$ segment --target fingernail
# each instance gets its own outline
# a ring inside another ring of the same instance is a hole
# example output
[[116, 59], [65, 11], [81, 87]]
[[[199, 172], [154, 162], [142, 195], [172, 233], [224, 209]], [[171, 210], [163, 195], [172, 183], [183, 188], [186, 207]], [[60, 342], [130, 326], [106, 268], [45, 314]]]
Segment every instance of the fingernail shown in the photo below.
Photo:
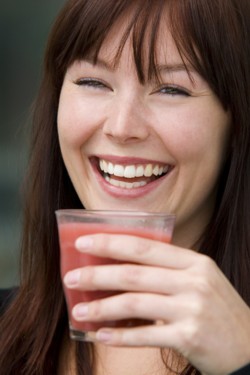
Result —
[[77, 320], [85, 318], [88, 314], [88, 304], [80, 304], [76, 306], [73, 309], [72, 313], [75, 319]]
[[98, 331], [96, 335], [96, 339], [99, 341], [104, 342], [109, 342], [111, 340], [112, 336], [112, 332], [110, 331], [104, 330], [100, 330], [102, 331]]
[[93, 238], [89, 236], [82, 236], [84, 237], [79, 237], [75, 242], [75, 246], [77, 250], [82, 251], [83, 251], [92, 247], [93, 243]]
[[80, 270], [75, 270], [67, 273], [64, 278], [64, 283], [67, 285], [65, 286], [72, 287], [78, 285], [80, 278]]

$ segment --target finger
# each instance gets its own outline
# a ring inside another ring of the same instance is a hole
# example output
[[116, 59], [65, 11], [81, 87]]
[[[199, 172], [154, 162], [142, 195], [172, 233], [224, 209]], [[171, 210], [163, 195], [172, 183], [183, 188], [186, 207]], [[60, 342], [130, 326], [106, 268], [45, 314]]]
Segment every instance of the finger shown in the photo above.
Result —
[[96, 339], [100, 342], [113, 346], [130, 347], [154, 347], [171, 348], [177, 350], [181, 352], [180, 348], [182, 347], [181, 339], [184, 335], [181, 330], [178, 324], [171, 324], [169, 325], [152, 325], [126, 329], [121, 328], [117, 329], [101, 328], [96, 334]]
[[161, 295], [147, 293], [143, 294], [135, 293], [125, 293], [87, 303], [81, 303], [74, 306], [72, 313], [75, 319], [79, 321], [87, 321], [100, 322], [110, 320], [121, 320], [131, 318], [137, 318], [146, 319], [152, 321], [170, 322], [171, 321], [181, 319], [183, 315], [182, 307], [184, 308], [182, 298], [178, 299], [173, 297], [166, 297]]
[[134, 236], [124, 235], [95, 234], [90, 236], [83, 236], [78, 238], [75, 243], [76, 248], [81, 252], [84, 252], [103, 257], [138, 263], [172, 268], [177, 269], [185, 269], [192, 265], [197, 258], [197, 253], [191, 250], [185, 249], [158, 241], [138, 237]]
[[166, 294], [174, 294], [182, 292], [184, 289], [191, 288], [194, 283], [189, 273], [184, 273], [179, 270], [177, 271], [170, 269], [160, 268], [130, 264], [119, 264], [121, 265], [92, 266], [88, 266], [68, 272], [65, 276], [64, 281], [65, 284], [68, 288], [80, 290], [112, 290], [127, 291], [148, 292]]

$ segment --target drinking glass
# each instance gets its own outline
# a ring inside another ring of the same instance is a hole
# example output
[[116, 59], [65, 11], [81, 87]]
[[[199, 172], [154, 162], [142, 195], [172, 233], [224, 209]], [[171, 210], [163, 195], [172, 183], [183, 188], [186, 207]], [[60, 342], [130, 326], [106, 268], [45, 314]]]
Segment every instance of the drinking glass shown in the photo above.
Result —
[[[171, 241], [175, 220], [175, 216], [167, 213], [159, 213], [128, 211], [113, 211], [76, 209], [56, 210], [60, 246], [61, 264], [61, 274], [62, 280], [68, 271], [81, 267], [92, 265], [119, 264], [123, 262], [118, 260], [102, 257], [98, 257], [90, 254], [78, 252], [75, 247], [75, 240], [81, 236], [102, 233], [130, 235], [151, 239], [168, 243]], [[70, 338], [81, 341], [95, 341], [95, 332], [102, 327], [133, 327], [143, 325], [152, 324], [152, 321], [141, 319], [126, 319], [117, 321], [111, 320], [103, 322], [80, 322], [75, 320], [72, 315], [72, 308], [77, 304], [83, 302], [88, 302], [121, 293], [117, 291], [105, 291], [101, 290], [89, 291], [78, 291], [67, 288], [63, 286], [67, 305], [69, 320]], [[118, 247], [117, 252], [120, 252]]]

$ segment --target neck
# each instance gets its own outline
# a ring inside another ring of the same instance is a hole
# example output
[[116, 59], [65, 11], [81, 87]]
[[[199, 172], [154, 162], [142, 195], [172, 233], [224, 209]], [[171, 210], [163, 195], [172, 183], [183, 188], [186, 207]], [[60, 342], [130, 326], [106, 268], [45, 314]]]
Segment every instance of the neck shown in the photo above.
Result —
[[[129, 375], [133, 374], [148, 375], [172, 375], [180, 372], [186, 367], [187, 362], [184, 358], [177, 354], [172, 350], [166, 349], [162, 350], [158, 348], [132, 348], [110, 347], [96, 343], [94, 346], [94, 354], [93, 375]], [[75, 354], [76, 344], [67, 337], [65, 337], [62, 344], [58, 370], [58, 375], [77, 375], [77, 370]]]
[[99, 344], [95, 344], [95, 360], [94, 375], [100, 375], [102, 374], [113, 375], [117, 374], [122, 375], [138, 374], [143, 375], [166, 375], [175, 374], [186, 366], [187, 362], [173, 351], [166, 349], [162, 352], [159, 348], [133, 348], [109, 347]]

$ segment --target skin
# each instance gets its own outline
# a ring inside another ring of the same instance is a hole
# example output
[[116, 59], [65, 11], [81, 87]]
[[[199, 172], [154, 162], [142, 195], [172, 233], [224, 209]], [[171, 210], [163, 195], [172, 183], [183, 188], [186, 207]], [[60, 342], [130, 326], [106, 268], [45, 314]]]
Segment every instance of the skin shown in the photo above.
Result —
[[[193, 83], [185, 69], [176, 47], [165, 29], [161, 30], [164, 43], [159, 38], [159, 46], [164, 45], [167, 38], [167, 48], [158, 48], [158, 64], [161, 70], [162, 85], [152, 80], [141, 86], [138, 80], [132, 57], [130, 40], [126, 43], [117, 69], [112, 69], [112, 61], [121, 38], [122, 31], [117, 32], [116, 27], [102, 47], [99, 56], [99, 63], [95, 66], [88, 61], [76, 61], [66, 73], [60, 96], [58, 116], [58, 132], [63, 158], [73, 184], [84, 206], [90, 209], [106, 209], [145, 210], [159, 212], [170, 212], [176, 215], [176, 222], [174, 243], [190, 248], [199, 238], [213, 211], [216, 191], [216, 183], [225, 158], [230, 130], [230, 114], [224, 111], [221, 104], [208, 85], [196, 72], [191, 71]], [[111, 161], [123, 158], [121, 163], [134, 164], [139, 157], [142, 163], [153, 161], [173, 166], [172, 170], [157, 187], [146, 193], [137, 189], [130, 191], [102, 184], [94, 172], [90, 157], [101, 155]], [[89, 84], [89, 78], [95, 81]]]
[[[172, 245], [130, 236], [98, 234], [79, 238], [76, 243], [78, 251], [124, 260], [126, 264], [82, 268], [69, 272], [64, 279], [66, 287], [79, 290], [119, 290], [127, 292], [107, 299], [75, 306], [73, 312], [76, 319], [95, 321], [136, 317], [154, 320], [158, 324], [130, 329], [101, 329], [97, 334], [97, 340], [109, 346], [123, 347], [119, 353], [124, 353], [124, 347], [172, 348], [180, 353], [205, 375], [225, 375], [250, 361], [250, 310], [212, 260], [190, 249], [199, 238], [210, 219], [215, 205], [216, 185], [227, 151], [230, 133], [230, 114], [225, 111], [207, 83], [195, 71], [191, 71], [192, 81], [183, 67], [180, 56], [168, 32], [162, 28], [160, 33], [157, 60], [160, 67], [162, 85], [153, 80], [141, 85], [138, 81], [131, 52], [131, 41], [127, 41], [117, 68], [112, 67], [112, 58], [121, 37], [122, 24], [119, 24], [107, 38], [101, 49], [97, 65], [93, 65], [91, 59], [73, 62], [66, 73], [61, 92], [58, 115], [58, 130], [61, 149], [66, 167], [76, 190], [84, 206], [89, 209], [123, 209], [171, 212], [176, 213], [176, 226]], [[150, 188], [126, 190], [107, 185], [93, 167], [92, 156], [100, 156], [112, 160], [121, 160], [125, 164], [134, 164], [140, 157], [140, 163], [147, 163], [152, 160], [172, 166], [171, 172]]]

